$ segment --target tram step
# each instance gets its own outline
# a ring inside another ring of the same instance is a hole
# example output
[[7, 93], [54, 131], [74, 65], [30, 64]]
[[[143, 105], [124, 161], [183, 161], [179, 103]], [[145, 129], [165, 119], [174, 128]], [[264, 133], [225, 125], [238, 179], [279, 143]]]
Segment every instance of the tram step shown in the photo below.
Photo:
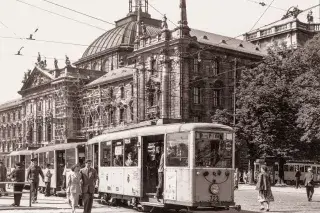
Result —
[[157, 194], [155, 193], [146, 193], [147, 196], [150, 197], [152, 196], [153, 197]]
[[163, 203], [155, 202], [140, 202], [141, 205], [148, 206], [160, 207], [164, 207], [164, 204]]
[[[153, 197], [149, 197], [148, 202], [152, 202], [152, 203], [159, 203], [159, 204], [163, 204], [163, 199], [159, 199], [159, 201], [157, 201], [157, 199]], [[159, 202], [160, 201], [160, 202]]]

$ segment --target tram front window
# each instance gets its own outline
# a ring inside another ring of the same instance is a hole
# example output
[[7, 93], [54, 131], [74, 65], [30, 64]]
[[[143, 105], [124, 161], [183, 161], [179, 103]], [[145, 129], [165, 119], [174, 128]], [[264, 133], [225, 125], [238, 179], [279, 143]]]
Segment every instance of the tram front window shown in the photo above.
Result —
[[138, 149], [137, 145], [138, 141], [138, 138], [131, 138], [129, 139], [125, 139], [125, 166], [130, 166], [128, 167], [137, 166], [138, 164]]
[[101, 145], [101, 155], [100, 153], [101, 158], [100, 165], [102, 167], [107, 167], [111, 166], [111, 141], [106, 141], [108, 142], [101, 142], [100, 147]]
[[227, 168], [232, 168], [232, 141], [226, 138], [224, 133], [214, 133], [196, 132], [195, 145], [195, 159], [196, 167], [204, 167]]
[[117, 141], [112, 141], [112, 147], [114, 155], [113, 160], [113, 165], [114, 167], [118, 167], [123, 166], [123, 140], [115, 140]]
[[188, 157], [189, 145], [188, 138], [189, 132], [180, 132], [182, 133], [177, 133], [167, 134], [167, 151], [166, 166], [173, 167], [184, 167], [188, 166]]

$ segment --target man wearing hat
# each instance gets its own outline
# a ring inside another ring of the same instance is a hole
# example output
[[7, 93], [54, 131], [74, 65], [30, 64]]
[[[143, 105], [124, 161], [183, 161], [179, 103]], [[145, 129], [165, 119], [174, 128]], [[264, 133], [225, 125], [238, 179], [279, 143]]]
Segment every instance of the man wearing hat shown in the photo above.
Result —
[[44, 181], [44, 175], [42, 170], [38, 164], [37, 159], [35, 158], [31, 160], [31, 164], [27, 171], [27, 180], [31, 182], [32, 196], [32, 203], [36, 203], [37, 201], [37, 192], [39, 185], [39, 175], [41, 175], [43, 183]]
[[312, 197], [314, 192], [314, 175], [312, 169], [313, 168], [308, 168], [308, 173], [305, 174], [304, 180], [304, 184], [306, 188], [307, 196], [308, 201], [312, 201]]
[[82, 185], [82, 196], [84, 209], [84, 213], [91, 213], [92, 206], [93, 202], [93, 196], [97, 179], [97, 173], [95, 169], [90, 167], [92, 162], [91, 160], [86, 160], [85, 164], [85, 168], [84, 168], [80, 170]]
[[[25, 172], [24, 168], [23, 168], [21, 163], [17, 162], [19, 163], [16, 163], [16, 168], [11, 172], [10, 177], [14, 182], [24, 182], [25, 180]], [[20, 206], [20, 202], [21, 200], [22, 194], [14, 194], [14, 204], [13, 202], [12, 206]], [[24, 184], [22, 183], [15, 183], [14, 186], [14, 192], [22, 192], [23, 190]]]

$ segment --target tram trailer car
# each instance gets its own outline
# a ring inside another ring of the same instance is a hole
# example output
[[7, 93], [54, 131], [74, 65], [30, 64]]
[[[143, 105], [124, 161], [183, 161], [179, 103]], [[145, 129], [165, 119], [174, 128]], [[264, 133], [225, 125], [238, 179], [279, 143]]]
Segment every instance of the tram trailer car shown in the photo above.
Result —
[[15, 151], [11, 152], [8, 156], [9, 166], [7, 170], [8, 171], [11, 173], [14, 169], [15, 168], [15, 164], [18, 162], [22, 163], [25, 169], [25, 179], [27, 182], [27, 171], [31, 163], [31, 159], [33, 154], [35, 150], [18, 150], [20, 151]]
[[[305, 162], [294, 161], [290, 162], [287, 162], [284, 166], [284, 182], [288, 185], [294, 185], [296, 180], [295, 177], [296, 169], [299, 169], [301, 173], [301, 178], [300, 176], [301, 185], [302, 183], [305, 175], [308, 171], [308, 168], [312, 168], [315, 175], [314, 176], [314, 180], [316, 181], [320, 181], [320, 164], [316, 164], [312, 162]], [[279, 183], [279, 166], [278, 162], [275, 162], [273, 177], [275, 181], [273, 182], [275, 183]], [[260, 170], [261, 163], [259, 163], [255, 162], [255, 174], [259, 174], [258, 173]], [[255, 179], [256, 179], [256, 175], [255, 175]]]
[[[50, 171], [52, 175], [51, 180], [51, 188], [54, 192], [55, 195], [57, 191], [62, 189], [64, 184], [66, 183], [66, 179], [63, 179], [63, 172], [66, 168], [66, 174], [65, 178], [70, 174], [71, 168], [74, 164], [78, 163], [82, 164], [84, 159], [85, 151], [85, 142], [79, 142], [77, 143], [67, 143], [48, 146], [37, 149], [34, 153], [37, 157], [39, 165], [43, 171], [46, 169], [46, 165], [50, 163]], [[40, 179], [39, 183], [39, 187], [45, 188], [45, 183]]]
[[[185, 124], [174, 124], [151, 126], [100, 135], [88, 141], [88, 146], [98, 145], [99, 149], [99, 193], [103, 203], [112, 204], [120, 200], [143, 211], [152, 207], [182, 209], [191, 209], [205, 207], [213, 207], [222, 206], [227, 208], [234, 207], [240, 211], [241, 206], [235, 206], [234, 197], [234, 171], [232, 167], [234, 158], [234, 145], [232, 141], [233, 132], [232, 128], [224, 125], [209, 123], [189, 123]], [[159, 202], [154, 198], [157, 184], [157, 174], [158, 166], [157, 161], [164, 152], [164, 197]]]

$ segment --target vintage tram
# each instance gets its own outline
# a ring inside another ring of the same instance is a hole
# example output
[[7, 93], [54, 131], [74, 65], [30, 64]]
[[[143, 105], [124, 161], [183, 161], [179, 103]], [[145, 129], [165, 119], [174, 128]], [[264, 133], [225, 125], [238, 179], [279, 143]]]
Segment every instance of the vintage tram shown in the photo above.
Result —
[[[187, 123], [179, 124], [156, 125], [103, 134], [88, 141], [87, 145], [93, 154], [92, 158], [98, 158], [99, 178], [99, 192], [103, 202], [110, 204], [120, 200], [125, 201], [130, 205], [142, 210], [154, 207], [179, 209], [222, 206], [226, 207], [233, 206], [240, 211], [240, 206], [235, 206], [234, 200], [233, 175], [234, 171], [232, 167], [234, 159], [234, 143], [232, 142], [233, 132], [232, 128], [224, 125], [211, 123]], [[157, 165], [160, 154], [164, 152], [164, 181], [163, 198], [159, 201], [154, 198], [157, 184]], [[94, 152], [94, 147], [98, 148], [99, 152]]]
[[35, 150], [31, 150], [27, 149], [24, 150], [14, 151], [9, 154], [8, 157], [8, 162], [9, 160], [8, 167], [6, 167], [11, 169], [6, 169], [11, 172], [15, 167], [15, 163], [18, 162], [22, 163], [22, 164], [25, 169], [25, 180], [27, 180], [27, 176], [26, 178], [27, 173], [27, 169], [29, 168], [31, 161], [31, 159]]
[[[39, 166], [44, 170], [46, 167], [46, 163], [51, 165], [50, 171], [52, 175], [51, 180], [51, 187], [55, 193], [60, 190], [64, 188], [65, 181], [63, 175], [64, 170], [66, 170], [66, 178], [70, 171], [70, 169], [73, 165], [77, 163], [81, 165], [84, 163], [85, 153], [85, 142], [80, 142], [76, 143], [67, 143], [54, 145], [50, 146], [42, 147], [34, 151], [34, 154], [38, 161]], [[41, 187], [45, 187], [45, 183], [40, 179], [39, 186]]]

